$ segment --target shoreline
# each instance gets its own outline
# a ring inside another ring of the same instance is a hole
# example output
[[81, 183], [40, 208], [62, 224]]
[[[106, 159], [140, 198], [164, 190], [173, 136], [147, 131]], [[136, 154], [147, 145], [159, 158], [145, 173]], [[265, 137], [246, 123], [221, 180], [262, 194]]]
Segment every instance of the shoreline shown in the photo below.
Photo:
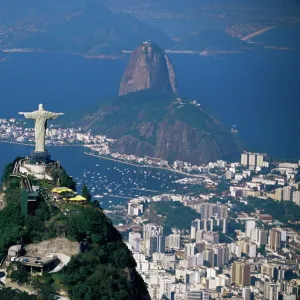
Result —
[[[97, 59], [116, 60], [120, 60], [124, 59], [134, 51], [132, 50], [124, 50], [118, 55], [90, 55], [81, 53], [71, 52], [48, 51], [37, 50], [33, 49], [27, 49], [18, 48], [14, 49], [8, 49], [0, 50], [4, 53], [36, 53], [55, 54], [74, 55], [82, 57], [85, 59]], [[167, 54], [182, 55], [191, 55], [210, 56], [214, 56], [230, 54], [241, 54], [245, 49], [222, 50], [184, 50], [177, 50], [167, 49], [163, 51]]]
[[[120, 160], [100, 155], [89, 153], [85, 151], [84, 150], [84, 154], [90, 156], [96, 157], [102, 159], [110, 160], [116, 162], [133, 166], [135, 167], [144, 168], [160, 169], [166, 171], [172, 172], [191, 177], [199, 178], [201, 176], [196, 174], [191, 174], [177, 170], [176, 170], [169, 168], [154, 166], [145, 166], [127, 162], [127, 161]], [[34, 147], [34, 144], [29, 144], [17, 142], [0, 140], [0, 143], [4, 143], [11, 144], [26, 146], [30, 146]], [[79, 145], [48, 145], [48, 147], [82, 147], [84, 148], [88, 145], [81, 145], [77, 144]]]
[[129, 165], [137, 167], [144, 168], [160, 169], [166, 171], [177, 173], [187, 176], [199, 178], [200, 176], [196, 174], [191, 174], [176, 170], [169, 168], [154, 166], [145, 166], [132, 163], [108, 157], [107, 157], [100, 155], [89, 153], [85, 151], [84, 150], [84, 154], [102, 159], [104, 159], [114, 161], [120, 163]]
[[[4, 143], [13, 144], [17, 145], [30, 146], [34, 147], [34, 144], [25, 143], [10, 141], [1, 140], [0, 138], [0, 143]], [[62, 145], [46, 145], [46, 147], [85, 147], [85, 145], [78, 144], [74, 145], [69, 144], [66, 144]]]

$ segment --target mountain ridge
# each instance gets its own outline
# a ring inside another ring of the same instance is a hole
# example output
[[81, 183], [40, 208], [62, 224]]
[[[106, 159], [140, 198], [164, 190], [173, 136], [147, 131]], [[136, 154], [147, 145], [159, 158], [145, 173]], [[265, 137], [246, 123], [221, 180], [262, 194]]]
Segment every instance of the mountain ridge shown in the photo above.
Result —
[[[180, 160], [190, 162], [194, 164], [201, 164], [220, 159], [234, 159], [239, 152], [237, 144], [231, 132], [216, 119], [207, 113], [197, 101], [180, 97], [177, 93], [176, 84], [176, 76], [173, 68], [164, 51], [155, 43], [149, 41], [143, 43], [133, 52], [123, 75], [120, 86], [119, 97], [106, 102], [93, 112], [85, 114], [76, 124], [86, 130], [90, 130], [96, 134], [104, 134], [116, 140], [111, 146], [112, 151], [124, 154], [134, 154], [138, 156], [147, 156], [159, 158], [171, 161]], [[151, 85], [150, 78], [154, 77]]]
[[[236, 157], [239, 151], [236, 143], [230, 131], [226, 128], [217, 120], [198, 107], [189, 100], [184, 100], [173, 95], [167, 94], [151, 89], [147, 89], [137, 92], [128, 94], [107, 102], [94, 112], [86, 115], [76, 124], [97, 134], [104, 134], [117, 140], [111, 146], [112, 151], [128, 154], [134, 154], [138, 156], [147, 156], [165, 159], [171, 162], [177, 160], [181, 160], [197, 164], [201, 164], [220, 159], [232, 159]], [[186, 102], [183, 107], [178, 101]]]
[[94, 56], [102, 54], [122, 54], [122, 50], [126, 50], [131, 49], [133, 45], [137, 46], [141, 40], [155, 38], [166, 47], [173, 44], [172, 40], [160, 30], [140, 22], [129, 14], [113, 13], [104, 6], [98, 3], [89, 3], [82, 10], [75, 12], [66, 19], [45, 29], [34, 33], [16, 42], [11, 45], [16, 48], [25, 48], [44, 51], [69, 52]]

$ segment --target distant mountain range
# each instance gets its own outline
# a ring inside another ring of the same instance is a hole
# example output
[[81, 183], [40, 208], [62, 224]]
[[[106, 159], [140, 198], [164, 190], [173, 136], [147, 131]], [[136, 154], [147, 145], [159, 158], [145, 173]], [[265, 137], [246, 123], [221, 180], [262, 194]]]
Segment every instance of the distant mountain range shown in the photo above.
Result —
[[244, 46], [244, 43], [218, 30], [202, 31], [196, 34], [191, 34], [185, 39], [176, 42], [161, 30], [136, 19], [132, 15], [123, 13], [114, 13], [97, 1], [85, 1], [79, 0], [72, 2], [67, 0], [61, 1], [40, 1], [34, 0], [24, 1], [16, 0], [6, 1], [0, 0], [1, 9], [0, 14], [0, 28], [3, 33], [0, 38], [0, 47], [4, 49], [23, 48], [39, 51], [45, 51], [75, 53], [91, 56], [111, 55], [115, 56], [120, 54], [123, 50], [132, 50], [143, 41], [150, 40], [155, 40], [165, 49], [189, 50], [202, 51], [208, 48], [233, 50]]
[[[197, 102], [179, 97], [176, 93], [176, 85], [175, 74], [169, 60], [162, 50], [152, 41], [141, 45], [133, 52], [120, 85], [120, 97], [106, 102], [93, 112], [85, 114], [76, 124], [96, 134], [103, 134], [118, 140], [110, 146], [115, 151], [121, 153], [132, 154], [162, 158], [170, 161], [181, 160], [197, 164], [205, 163], [219, 159], [235, 159], [239, 151], [234, 138], [230, 131], [217, 120], [206, 112]], [[139, 79], [133, 74], [142, 74]]]
[[72, 52], [94, 56], [101, 54], [119, 54], [123, 50], [129, 50], [138, 45], [141, 41], [154, 38], [160, 42], [164, 47], [172, 47], [173, 42], [170, 38], [158, 29], [152, 27], [144, 24], [137, 20], [129, 14], [115, 14], [111, 12], [105, 7], [99, 4], [87, 4], [83, 10], [75, 14], [67, 20], [62, 22], [57, 25], [42, 31], [33, 33], [29, 37], [12, 44], [18, 48], [22, 48], [39, 49], [45, 51]]

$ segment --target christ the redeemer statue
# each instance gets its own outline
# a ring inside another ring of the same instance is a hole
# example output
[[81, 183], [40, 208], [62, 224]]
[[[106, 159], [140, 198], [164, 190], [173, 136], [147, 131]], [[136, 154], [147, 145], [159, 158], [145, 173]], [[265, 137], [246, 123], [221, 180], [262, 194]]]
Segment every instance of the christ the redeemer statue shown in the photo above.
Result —
[[43, 109], [43, 104], [39, 104], [39, 109], [35, 111], [31, 112], [19, 112], [20, 115], [25, 115], [23, 116], [27, 119], [31, 119], [35, 120], [35, 152], [45, 152], [45, 140], [47, 125], [47, 121], [51, 119], [55, 119], [59, 116], [64, 115], [64, 113], [56, 113], [47, 111]]

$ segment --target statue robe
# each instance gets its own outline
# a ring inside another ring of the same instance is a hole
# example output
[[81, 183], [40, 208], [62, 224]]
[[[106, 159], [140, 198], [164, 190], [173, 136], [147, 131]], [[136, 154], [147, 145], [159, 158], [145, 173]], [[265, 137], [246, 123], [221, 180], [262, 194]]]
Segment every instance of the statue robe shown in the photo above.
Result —
[[24, 113], [24, 117], [27, 119], [31, 119], [35, 120], [35, 151], [38, 152], [44, 152], [45, 150], [45, 140], [47, 125], [47, 120], [51, 119], [55, 119], [60, 115], [59, 113], [55, 113], [43, 110], [39, 110], [32, 112]]

